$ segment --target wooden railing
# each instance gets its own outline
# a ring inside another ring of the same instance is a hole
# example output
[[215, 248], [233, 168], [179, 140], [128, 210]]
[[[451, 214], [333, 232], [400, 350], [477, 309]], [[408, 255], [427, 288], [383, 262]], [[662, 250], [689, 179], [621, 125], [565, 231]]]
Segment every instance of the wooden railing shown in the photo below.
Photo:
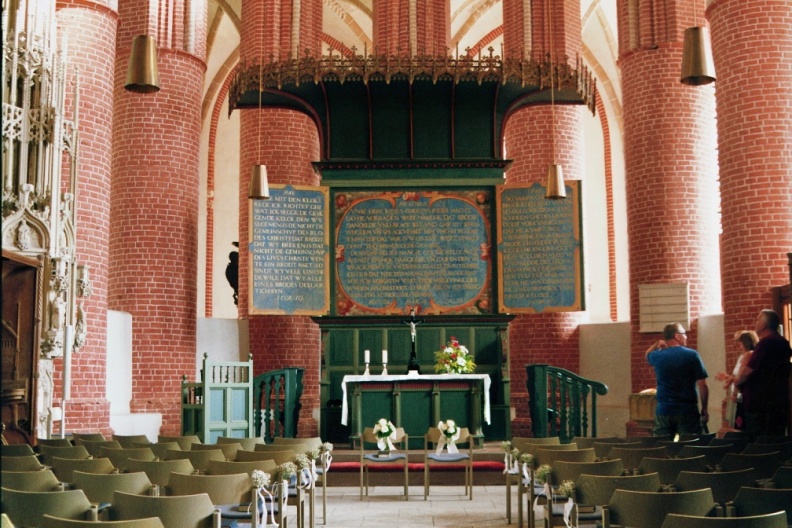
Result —
[[597, 436], [597, 395], [607, 395], [608, 387], [602, 383], [586, 379], [567, 370], [543, 364], [526, 365], [527, 375], [527, 387], [530, 399], [529, 404], [534, 437], [544, 437], [559, 436], [562, 442], [569, 442], [573, 436]]
[[297, 427], [301, 405], [300, 401], [303, 390], [303, 368], [285, 368], [264, 373], [254, 378], [254, 426], [256, 436], [263, 436], [267, 443], [271, 443], [275, 437], [295, 438], [297, 434]]

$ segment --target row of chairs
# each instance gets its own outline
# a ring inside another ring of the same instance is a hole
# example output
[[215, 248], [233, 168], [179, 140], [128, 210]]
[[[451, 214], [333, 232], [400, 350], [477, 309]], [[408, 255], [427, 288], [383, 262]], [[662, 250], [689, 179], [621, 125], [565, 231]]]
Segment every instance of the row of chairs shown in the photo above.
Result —
[[[217, 445], [202, 445], [196, 438], [184, 439], [182, 443], [163, 452], [169, 460], [161, 460], [152, 453], [158, 444], [137, 445], [141, 439], [125, 439], [127, 448], [119, 447], [120, 440], [114, 440], [75, 438], [76, 446], [42, 444], [39, 448], [42, 458], [51, 463], [53, 471], [37, 471], [43, 468], [28, 446], [3, 449], [3, 483], [8, 479], [18, 481], [11, 487], [22, 487], [20, 470], [41, 476], [38, 483], [27, 483], [27, 487], [48, 492], [65, 481], [89, 494], [92, 502], [111, 502], [116, 490], [136, 494], [148, 488], [160, 489], [174, 496], [181, 496], [204, 487], [214, 504], [224, 504], [239, 496], [239, 492], [250, 494], [250, 472], [255, 469], [271, 472], [281, 463], [294, 459], [296, 452], [306, 452], [316, 441], [301, 439], [284, 439], [276, 446], [265, 446], [256, 439], [224, 439]], [[301, 488], [291, 491], [290, 502], [298, 507], [298, 526], [303, 526], [305, 514], [305, 493]], [[193, 475], [197, 468], [191, 463], [192, 455], [211, 454], [208, 459], [200, 458], [204, 475]], [[310, 487], [310, 519], [313, 526], [313, 487]], [[112, 455], [91, 459], [87, 447], [91, 447], [98, 455]], [[248, 452], [242, 449], [239, 441], [256, 450]], [[171, 438], [160, 437], [160, 444], [170, 443]], [[245, 454], [249, 455], [245, 461], [236, 462], [238, 452], [243, 459]], [[324, 504], [324, 519], [326, 519], [326, 498]]]
[[[730, 450], [720, 453], [722, 458], [714, 462], [699, 452], [692, 458], [671, 458], [666, 439], [659, 438], [637, 439], [631, 443], [628, 439], [575, 439], [575, 443], [561, 445], [556, 438], [541, 439], [517, 438], [512, 443], [520, 452], [532, 454], [534, 463], [530, 471], [544, 464], [553, 466], [547, 483], [556, 485], [565, 480], [581, 481], [575, 491], [588, 504], [606, 504], [605, 495], [612, 494], [614, 488], [599, 482], [594, 486], [600, 490], [600, 495], [592, 494], [589, 478], [611, 478], [610, 482], [624, 481], [623, 485], [643, 486], [643, 491], [648, 492], [693, 490], [705, 487], [716, 494], [719, 503], [733, 498], [741, 486], [753, 486], [759, 480], [773, 477], [779, 487], [788, 485], [789, 470], [781, 465], [788, 458], [787, 444], [781, 439], [769, 449], [760, 448], [752, 450], [750, 446], [759, 444], [740, 445], [740, 450], [748, 453], [735, 453]], [[520, 523], [524, 494], [530, 497], [528, 504], [534, 505], [533, 496], [538, 490], [531, 483], [531, 479], [517, 473], [518, 464], [507, 475], [507, 518], [510, 523], [510, 484], [517, 477], [522, 485], [518, 489]], [[685, 439], [684, 449], [703, 446], [693, 446], [694, 442], [710, 444], [713, 440]], [[546, 523], [551, 526], [553, 517], [546, 510]], [[529, 515], [528, 525], [533, 526], [533, 515]], [[632, 478], [619, 475], [641, 475]], [[579, 449], [577, 442], [587, 447]], [[556, 512], [560, 517], [561, 511], [556, 506]], [[716, 468], [718, 473], [706, 472]], [[597, 446], [601, 456], [597, 456]]]

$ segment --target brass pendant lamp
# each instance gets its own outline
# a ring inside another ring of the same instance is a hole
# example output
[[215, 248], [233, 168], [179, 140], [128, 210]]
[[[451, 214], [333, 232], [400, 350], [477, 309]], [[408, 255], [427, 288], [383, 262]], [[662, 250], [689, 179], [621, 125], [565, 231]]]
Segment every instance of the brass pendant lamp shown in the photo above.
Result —
[[557, 152], [556, 141], [555, 118], [554, 95], [555, 84], [554, 80], [555, 74], [555, 59], [553, 51], [552, 14], [548, 12], [548, 32], [550, 40], [550, 74], [551, 118], [553, 163], [548, 166], [545, 198], [553, 200], [566, 198], [566, 188], [564, 182], [562, 166], [557, 163]]
[[[253, 168], [249, 184], [248, 199], [265, 200], [270, 198], [266, 167], [265, 165], [255, 164]], [[262, 87], [260, 83], [259, 88], [259, 100], [257, 118], [257, 145], [258, 149], [257, 156], [258, 161], [260, 158], [260, 144], [261, 122], [260, 111], [262, 107]], [[261, 84], [262, 72], [260, 71], [259, 79]]]
[[[696, 86], [710, 84], [716, 80], [714, 64], [708, 27], [702, 25], [686, 29], [684, 33], [683, 52], [680, 82], [687, 85]], [[696, 7], [696, 20], [698, 23], [698, 11]], [[693, 0], [698, 5], [699, 0]]]
[[129, 63], [125, 89], [132, 92], [148, 94], [160, 91], [157, 59], [158, 54], [156, 42], [153, 36], [146, 35], [138, 35], [133, 40]]

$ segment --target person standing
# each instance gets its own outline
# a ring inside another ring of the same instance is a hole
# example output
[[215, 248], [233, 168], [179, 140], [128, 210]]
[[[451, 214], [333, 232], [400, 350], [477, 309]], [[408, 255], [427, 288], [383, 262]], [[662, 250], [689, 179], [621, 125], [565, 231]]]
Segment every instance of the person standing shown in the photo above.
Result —
[[760, 339], [746, 366], [735, 383], [743, 395], [743, 409], [745, 416], [745, 429], [753, 440], [762, 435], [783, 436], [788, 423], [790, 399], [789, 390], [790, 360], [792, 353], [789, 342], [779, 333], [780, 317], [774, 310], [765, 309], [760, 312], [756, 321], [756, 332]]
[[[707, 405], [709, 392], [706, 380], [708, 375], [698, 352], [685, 346], [687, 339], [685, 330], [680, 323], [672, 323], [665, 326], [663, 333], [663, 339], [652, 345], [646, 352], [647, 360], [654, 370], [657, 380], [657, 401], [653, 434], [657, 436], [683, 434], [702, 434], [702, 428], [709, 420]], [[696, 404], [700, 398], [701, 412]]]
[[724, 388], [727, 392], [726, 401], [726, 415], [724, 418], [730, 428], [740, 430], [744, 430], [744, 415], [742, 407], [742, 396], [739, 391], [735, 386], [735, 381], [738, 379], [743, 367], [747, 364], [751, 354], [755, 347], [759, 339], [755, 331], [743, 330], [736, 333], [734, 337], [735, 344], [741, 352], [737, 360], [734, 369], [730, 375], [725, 372], [717, 373], [716, 380], [724, 382]]

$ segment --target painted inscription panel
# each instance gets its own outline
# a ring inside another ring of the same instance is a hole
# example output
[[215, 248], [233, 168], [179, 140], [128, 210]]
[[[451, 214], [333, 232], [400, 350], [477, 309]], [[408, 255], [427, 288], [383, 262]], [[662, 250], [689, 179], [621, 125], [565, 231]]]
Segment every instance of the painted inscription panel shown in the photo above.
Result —
[[329, 309], [329, 282], [326, 277], [329, 266], [329, 193], [326, 188], [303, 186], [270, 185], [270, 200], [249, 200], [250, 235], [248, 276], [251, 277], [249, 291], [251, 303], [249, 310], [251, 314], [280, 314], [325, 315]]
[[507, 313], [534, 313], [550, 311], [578, 311], [583, 309], [581, 252], [582, 240], [580, 229], [580, 202], [579, 181], [566, 181], [567, 198], [562, 200], [544, 199], [545, 189], [541, 184], [513, 185], [497, 188], [500, 216], [498, 225], [499, 283], [499, 311]]
[[492, 312], [492, 296], [491, 221], [492, 194], [490, 190], [432, 191], [340, 191], [335, 192], [335, 272], [336, 314], [341, 315], [388, 315], [409, 313], [412, 308], [419, 314], [476, 314]]

